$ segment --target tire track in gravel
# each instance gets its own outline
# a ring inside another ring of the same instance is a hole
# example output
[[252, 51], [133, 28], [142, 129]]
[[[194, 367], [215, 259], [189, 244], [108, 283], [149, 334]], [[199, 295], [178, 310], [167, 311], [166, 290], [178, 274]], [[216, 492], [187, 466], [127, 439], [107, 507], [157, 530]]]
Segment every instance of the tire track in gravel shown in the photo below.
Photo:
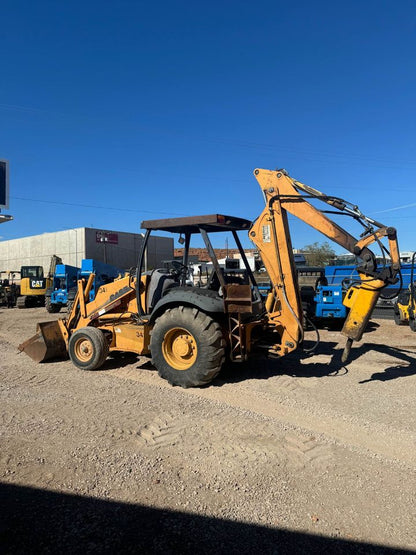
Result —
[[[285, 392], [292, 392], [298, 390], [316, 388], [319, 384], [319, 378], [312, 377], [308, 378], [297, 377], [284, 374], [271, 377], [266, 383], [257, 381], [255, 387], [257, 391], [267, 392], [269, 394]], [[227, 383], [223, 381], [223, 385], [227, 385]]]
[[273, 422], [250, 418], [245, 420], [243, 425], [227, 408], [220, 418], [215, 418], [205, 423], [205, 442], [209, 447], [209, 451], [221, 460], [235, 460], [240, 463], [283, 464], [294, 467], [298, 469], [311, 466], [317, 471], [326, 469], [333, 459], [336, 447], [332, 445], [327, 445], [313, 437], [299, 436], [294, 430], [290, 436], [285, 437], [284, 431], [277, 429]]
[[371, 453], [391, 461], [397, 461], [412, 467], [416, 467], [416, 450], [408, 448], [416, 441], [412, 434], [402, 431], [384, 429], [375, 423], [367, 424], [365, 428], [358, 423], [340, 419], [338, 415], [317, 415], [302, 408], [279, 403], [279, 399], [270, 400], [262, 395], [258, 396], [255, 391], [241, 384], [225, 384], [220, 387], [211, 386], [207, 388], [193, 389], [186, 389], [174, 388], [154, 373], [136, 371], [122, 368], [112, 372], [113, 377], [135, 381], [155, 387], [173, 390], [182, 395], [201, 398], [260, 415], [264, 417], [271, 418], [299, 429], [311, 432], [312, 436], [321, 435], [327, 438], [331, 443], [336, 442], [346, 447], [354, 448], [367, 453]]
[[282, 441], [278, 434], [274, 433], [273, 428], [269, 423], [264, 423], [260, 421], [253, 422], [245, 419], [244, 423], [238, 421], [234, 415], [225, 414], [229, 411], [224, 411], [219, 418], [217, 417], [205, 423], [206, 441], [209, 446], [210, 453], [220, 460], [234, 460], [240, 463], [244, 462], [253, 463], [263, 463], [272, 461], [278, 459], [285, 460], [285, 454], [282, 448]]
[[182, 419], [167, 415], [164, 416], [155, 418], [150, 424], [146, 425], [140, 430], [139, 435], [140, 442], [148, 446], [156, 448], [162, 448], [168, 446], [173, 446], [184, 438], [185, 423]]
[[333, 456], [334, 447], [324, 443], [318, 442], [315, 437], [297, 436], [292, 435], [285, 438], [285, 447], [292, 465], [298, 468], [303, 468], [307, 466], [311, 466], [317, 470], [325, 471], [331, 463]]
[[9, 379], [7, 385], [10, 387], [18, 387], [23, 385], [27, 385], [31, 387], [42, 387], [46, 385], [57, 385], [57, 377], [52, 375], [48, 375], [44, 373], [36, 373], [30, 372], [30, 373], [19, 371], [17, 367]]

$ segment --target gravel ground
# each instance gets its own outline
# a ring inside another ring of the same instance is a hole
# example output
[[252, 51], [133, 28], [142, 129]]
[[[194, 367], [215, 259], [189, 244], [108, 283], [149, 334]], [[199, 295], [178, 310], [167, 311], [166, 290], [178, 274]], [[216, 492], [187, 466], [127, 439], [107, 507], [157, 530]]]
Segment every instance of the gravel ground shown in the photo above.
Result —
[[207, 388], [182, 390], [162, 380], [146, 358], [129, 355], [110, 358], [99, 372], [82, 372], [67, 361], [36, 364], [23, 354], [17, 354], [17, 345], [34, 333], [36, 322], [56, 319], [41, 309], [0, 309], [1, 386], [0, 413], [1, 449], [0, 453], [1, 501], [7, 515], [0, 524], [0, 544], [4, 553], [58, 552], [253, 553], [359, 552], [363, 553], [400, 552], [416, 549], [415, 478], [416, 456], [416, 418], [414, 408], [416, 389], [416, 334], [385, 319], [373, 320], [363, 341], [353, 347], [351, 361], [345, 368], [340, 361], [344, 340], [338, 331], [321, 330], [321, 342], [313, 357], [299, 352], [276, 361], [257, 360], [227, 369]]

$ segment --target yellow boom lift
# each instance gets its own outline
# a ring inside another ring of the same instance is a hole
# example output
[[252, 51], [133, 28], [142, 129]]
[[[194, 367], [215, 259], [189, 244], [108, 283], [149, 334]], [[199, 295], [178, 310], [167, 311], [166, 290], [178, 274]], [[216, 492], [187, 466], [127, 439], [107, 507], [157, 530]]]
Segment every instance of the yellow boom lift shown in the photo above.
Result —
[[[93, 278], [78, 281], [78, 291], [71, 311], [66, 319], [38, 324], [37, 334], [21, 345], [20, 349], [37, 361], [69, 355], [73, 363], [80, 369], [93, 370], [100, 367], [111, 351], [128, 351], [142, 355], [150, 355], [160, 375], [171, 383], [182, 387], [199, 386], [210, 382], [218, 373], [226, 360], [241, 361], [263, 350], [274, 356], [283, 356], [295, 350], [302, 344], [304, 330], [303, 317], [288, 223], [288, 213], [293, 214], [357, 256], [361, 283], [352, 286], [344, 298], [350, 310], [342, 331], [347, 340], [342, 359], [346, 361], [353, 341], [360, 340], [382, 289], [388, 284], [396, 283], [400, 265], [396, 231], [364, 216], [356, 206], [342, 199], [324, 194], [290, 177], [285, 170], [271, 171], [257, 168], [254, 173], [264, 195], [265, 207], [254, 223], [244, 219], [217, 214], [205, 216], [146, 221], [141, 224], [146, 232], [135, 275], [127, 276], [100, 287], [93, 302], [88, 301]], [[171, 270], [143, 271], [146, 246], [152, 231], [168, 231], [184, 238], [184, 253], [182, 262], [173, 261]], [[206, 286], [186, 286], [188, 276], [188, 253], [192, 234], [201, 234], [212, 261], [213, 271]], [[245, 270], [226, 270], [220, 267], [209, 237], [212, 232], [232, 232], [245, 266]], [[244, 229], [258, 249], [271, 280], [272, 286], [265, 303], [260, 295], [238, 235]], [[331, 208], [325, 212], [348, 215], [363, 225], [363, 233], [358, 240], [347, 232], [309, 202], [318, 199]], [[391, 256], [391, 264], [380, 269], [369, 246], [376, 241]], [[381, 242], [387, 240], [388, 247]]]

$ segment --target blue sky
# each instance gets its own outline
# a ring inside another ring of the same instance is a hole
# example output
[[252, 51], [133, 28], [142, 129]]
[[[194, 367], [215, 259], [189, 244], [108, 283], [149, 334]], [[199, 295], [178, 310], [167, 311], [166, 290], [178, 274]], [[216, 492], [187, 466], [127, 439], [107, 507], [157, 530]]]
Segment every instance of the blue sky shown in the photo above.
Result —
[[[252, 173], [255, 168], [286, 168], [292, 176], [322, 191], [345, 198], [359, 205], [363, 212], [398, 229], [400, 250], [416, 250], [415, 224], [416, 208], [415, 100], [416, 96], [416, 4], [414, 0], [322, 1], [309, 2], [252, 1], [72, 2], [3, 0], [2, 6], [0, 101], [0, 157], [11, 160], [11, 198], [9, 212], [15, 220], [0, 227], [2, 240], [81, 226], [90, 226], [137, 232], [143, 219], [219, 212], [254, 219], [263, 209], [263, 198]], [[293, 245], [298, 248], [324, 238], [291, 217]]]

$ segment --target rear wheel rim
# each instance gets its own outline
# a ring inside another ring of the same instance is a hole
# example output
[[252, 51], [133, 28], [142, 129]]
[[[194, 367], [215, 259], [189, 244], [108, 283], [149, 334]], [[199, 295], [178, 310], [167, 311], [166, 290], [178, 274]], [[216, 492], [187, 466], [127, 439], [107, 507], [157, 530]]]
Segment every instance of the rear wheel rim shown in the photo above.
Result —
[[94, 352], [92, 342], [87, 338], [83, 337], [78, 339], [75, 343], [74, 348], [74, 352], [78, 360], [84, 363], [89, 362], [92, 358]]
[[197, 358], [197, 345], [195, 337], [187, 330], [179, 327], [171, 328], [165, 335], [162, 345], [162, 352], [165, 359], [171, 367], [177, 370], [188, 370], [195, 362]]

